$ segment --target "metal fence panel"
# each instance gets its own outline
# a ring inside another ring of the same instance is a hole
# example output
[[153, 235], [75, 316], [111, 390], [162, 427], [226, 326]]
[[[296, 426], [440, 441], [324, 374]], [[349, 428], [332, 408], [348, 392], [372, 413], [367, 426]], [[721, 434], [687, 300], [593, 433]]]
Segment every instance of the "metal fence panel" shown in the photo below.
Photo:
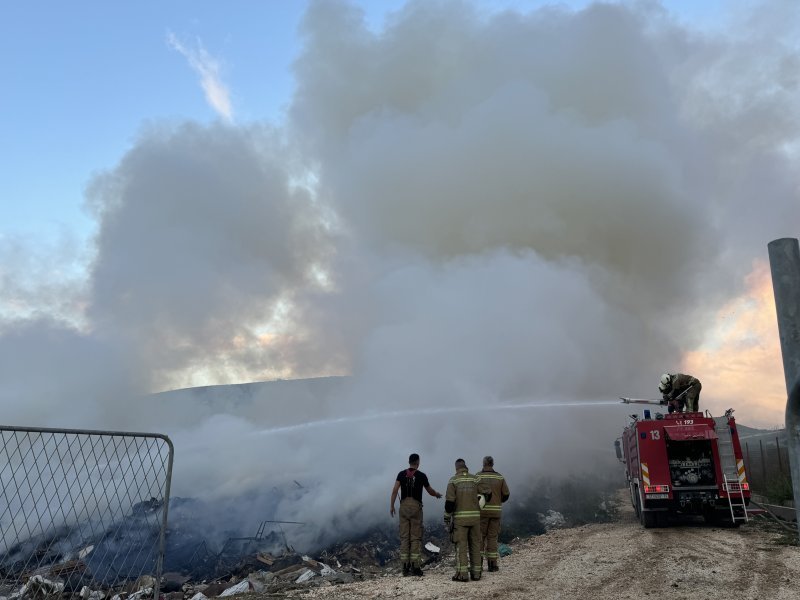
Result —
[[746, 471], [752, 490], [767, 495], [774, 487], [790, 477], [787, 447], [777, 437], [772, 440], [745, 441], [743, 449]]
[[[135, 587], [150, 587], [157, 598], [163, 560], [174, 449], [170, 439], [161, 434], [0, 426], [0, 596], [27, 595], [78, 594], [85, 587], [91, 590], [136, 592]], [[139, 579], [149, 574], [154, 580]]]

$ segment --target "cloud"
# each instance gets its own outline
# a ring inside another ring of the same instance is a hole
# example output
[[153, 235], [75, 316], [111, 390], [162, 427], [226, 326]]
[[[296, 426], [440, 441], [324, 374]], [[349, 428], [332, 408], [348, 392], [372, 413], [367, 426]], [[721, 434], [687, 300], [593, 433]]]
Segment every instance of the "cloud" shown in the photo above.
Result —
[[198, 39], [196, 49], [188, 47], [177, 38], [173, 32], [167, 32], [167, 42], [169, 46], [184, 56], [193, 70], [200, 76], [200, 82], [207, 101], [217, 114], [229, 123], [233, 122], [233, 110], [230, 98], [230, 93], [227, 87], [223, 82], [220, 75], [220, 66], [217, 60], [207, 52]]
[[730, 300], [716, 314], [706, 342], [699, 348], [690, 352], [684, 357], [683, 368], [698, 377], [703, 385], [701, 402], [716, 415], [729, 408], [735, 408], [737, 417], [745, 424], [766, 427], [781, 425], [784, 419], [786, 399], [774, 297], [769, 268], [765, 260], [757, 260], [745, 281], [746, 287], [742, 294]]

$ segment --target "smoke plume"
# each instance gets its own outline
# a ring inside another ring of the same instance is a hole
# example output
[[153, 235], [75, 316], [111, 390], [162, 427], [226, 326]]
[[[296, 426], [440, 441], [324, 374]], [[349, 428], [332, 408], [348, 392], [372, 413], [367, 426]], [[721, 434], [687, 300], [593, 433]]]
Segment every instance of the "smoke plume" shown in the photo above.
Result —
[[[754, 7], [757, 20], [710, 33], [681, 24], [656, 3], [594, 4], [579, 12], [551, 6], [526, 12], [481, 13], [470, 1], [409, 2], [374, 32], [355, 3], [314, 0], [300, 27], [302, 46], [294, 67], [296, 86], [285, 122], [274, 124], [157, 124], [146, 127], [119, 163], [90, 182], [86, 200], [99, 226], [78, 326], [64, 320], [7, 318], [0, 331], [1, 398], [9, 421], [41, 419], [46, 424], [150, 428], [172, 434], [177, 446], [174, 493], [219, 498], [248, 494], [255, 516], [310, 522], [302, 541], [309, 546], [386, 519], [392, 482], [410, 452], [419, 452], [434, 488], [442, 492], [456, 456], [476, 469], [483, 454], [492, 454], [512, 485], [540, 474], [587, 472], [613, 462], [612, 442], [624, 425], [625, 407], [504, 409], [511, 404], [612, 400], [621, 395], [652, 397], [660, 373], [677, 370], [684, 356], [702, 343], [724, 304], [745, 291], [745, 276], [770, 239], [797, 234], [798, 85], [797, 13], [778, 1]], [[175, 387], [347, 373], [307, 394], [272, 386], [243, 400], [232, 388], [143, 396]], [[413, 414], [432, 407], [464, 407], [466, 412]], [[711, 377], [702, 361], [692, 363], [697, 378]], [[443, 508], [432, 499], [425, 501], [429, 518]], [[277, 428], [328, 419], [336, 421], [273, 431]], [[348, 424], [347, 416], [374, 416]]]

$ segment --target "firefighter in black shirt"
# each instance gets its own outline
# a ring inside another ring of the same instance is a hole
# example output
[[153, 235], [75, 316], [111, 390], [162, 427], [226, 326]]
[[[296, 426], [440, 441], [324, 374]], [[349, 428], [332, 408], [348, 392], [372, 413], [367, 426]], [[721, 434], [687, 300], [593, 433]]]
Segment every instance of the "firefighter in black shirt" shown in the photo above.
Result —
[[414, 453], [409, 456], [409, 468], [398, 473], [391, 495], [390, 510], [390, 515], [395, 516], [395, 502], [399, 490], [401, 494], [399, 516], [400, 558], [403, 563], [403, 576], [413, 575], [422, 576], [423, 572], [421, 568], [421, 546], [423, 527], [422, 494], [423, 487], [432, 497], [441, 498], [441, 494], [435, 491], [429, 484], [427, 476], [422, 472], [418, 470], [420, 458], [418, 454]]

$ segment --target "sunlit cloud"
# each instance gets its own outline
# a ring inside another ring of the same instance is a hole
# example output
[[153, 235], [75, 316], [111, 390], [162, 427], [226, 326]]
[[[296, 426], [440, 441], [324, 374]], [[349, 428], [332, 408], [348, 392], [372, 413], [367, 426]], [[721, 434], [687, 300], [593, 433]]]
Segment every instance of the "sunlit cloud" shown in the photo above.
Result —
[[745, 292], [724, 305], [717, 314], [717, 320], [702, 347], [686, 355], [683, 368], [700, 379], [702, 383], [701, 406], [718, 415], [732, 406], [742, 423], [757, 426], [783, 425], [786, 395], [777, 325], [777, 320], [769, 268], [765, 261], [757, 261], [745, 281]]
[[220, 64], [205, 49], [198, 38], [196, 49], [190, 48], [181, 42], [171, 31], [167, 33], [167, 42], [169, 46], [184, 56], [193, 70], [200, 76], [200, 82], [205, 94], [206, 100], [216, 113], [229, 122], [233, 122], [233, 111], [228, 88], [222, 81], [220, 75]]

